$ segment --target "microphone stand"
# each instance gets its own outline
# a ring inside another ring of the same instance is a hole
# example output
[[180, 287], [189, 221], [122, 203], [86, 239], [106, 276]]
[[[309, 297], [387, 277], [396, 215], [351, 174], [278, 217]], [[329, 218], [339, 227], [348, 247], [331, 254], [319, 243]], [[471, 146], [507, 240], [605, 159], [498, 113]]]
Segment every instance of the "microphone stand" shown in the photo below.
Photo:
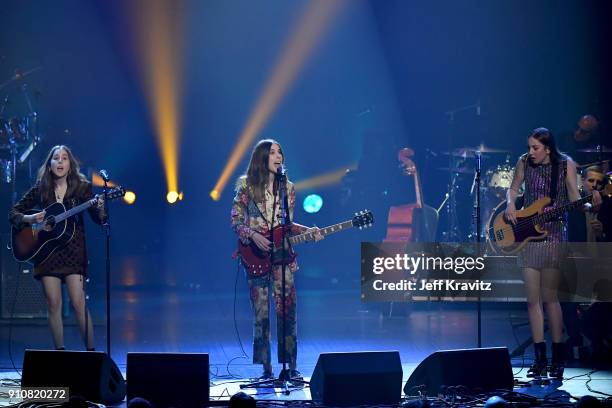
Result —
[[282, 384], [284, 394], [289, 395], [290, 392], [289, 387], [295, 384], [306, 384], [307, 382], [302, 379], [295, 378], [291, 378], [290, 369], [287, 369], [286, 330], [287, 319], [286, 310], [286, 274], [287, 264], [284, 260], [286, 259], [287, 244], [286, 241], [287, 227], [291, 226], [292, 221], [289, 216], [289, 209], [287, 191], [287, 177], [285, 171], [279, 171], [277, 175], [279, 187], [279, 192], [281, 219], [281, 252], [282, 266], [281, 281], [282, 289], [281, 294], [282, 306], [281, 310], [282, 314], [282, 339], [281, 343], [282, 355], [282, 368], [278, 379]]
[[111, 317], [110, 302], [110, 216], [107, 196], [109, 191], [108, 182], [108, 177], [103, 177], [104, 185], [103, 193], [104, 195], [104, 210], [105, 216], [102, 225], [105, 234], [106, 246], [106, 263], [105, 267], [106, 287], [106, 350], [109, 357], [111, 357], [111, 322], [110, 315]]
[[[476, 160], [475, 179], [474, 179], [476, 190], [476, 197], [474, 209], [475, 211], [476, 237], [476, 250], [477, 256], [480, 256], [481, 244], [480, 246], [481, 240], [481, 161], [482, 151], [476, 151]], [[482, 328], [481, 324], [482, 318], [482, 305], [480, 292], [478, 292], [477, 311], [477, 347], [482, 348]], [[478, 278], [480, 278], [480, 272], [478, 272]]]

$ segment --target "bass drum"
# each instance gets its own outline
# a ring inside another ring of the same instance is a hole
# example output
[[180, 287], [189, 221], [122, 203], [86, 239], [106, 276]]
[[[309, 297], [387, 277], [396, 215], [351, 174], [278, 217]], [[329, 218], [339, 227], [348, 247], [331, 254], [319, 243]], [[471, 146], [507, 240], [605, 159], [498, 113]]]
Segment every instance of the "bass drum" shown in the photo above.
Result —
[[508, 164], [504, 164], [487, 170], [486, 175], [487, 185], [489, 189], [494, 195], [500, 199], [504, 198], [507, 190], [511, 185], [514, 174], [514, 168]]

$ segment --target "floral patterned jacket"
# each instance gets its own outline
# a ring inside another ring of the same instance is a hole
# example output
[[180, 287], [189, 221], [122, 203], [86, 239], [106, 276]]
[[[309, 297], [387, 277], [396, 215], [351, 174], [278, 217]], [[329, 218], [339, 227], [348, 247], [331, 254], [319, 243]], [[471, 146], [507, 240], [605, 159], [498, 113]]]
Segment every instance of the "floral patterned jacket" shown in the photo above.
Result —
[[[249, 189], [246, 183], [246, 178], [242, 177], [239, 181], [236, 190], [236, 194], [233, 201], [231, 212], [231, 222], [232, 228], [236, 233], [243, 244], [248, 244], [251, 240], [251, 236], [255, 231], [267, 237], [270, 232], [270, 220], [267, 219], [266, 202], [256, 203], [249, 193]], [[295, 189], [293, 183], [287, 181], [287, 190], [290, 220], [293, 220], [293, 216], [295, 205]], [[280, 217], [279, 202], [275, 212], [275, 220], [273, 227], [278, 225], [280, 221]], [[302, 232], [301, 228], [292, 225], [291, 233], [297, 233]], [[291, 270], [297, 269], [295, 263], [289, 266]], [[267, 203], [270, 209], [273, 203]]]

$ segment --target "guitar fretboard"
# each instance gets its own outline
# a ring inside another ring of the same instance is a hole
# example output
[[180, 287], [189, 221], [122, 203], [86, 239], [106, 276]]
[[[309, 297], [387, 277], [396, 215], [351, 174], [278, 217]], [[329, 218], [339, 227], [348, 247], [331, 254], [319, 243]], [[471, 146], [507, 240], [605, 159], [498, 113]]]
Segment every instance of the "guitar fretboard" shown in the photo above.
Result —
[[[324, 236], [344, 230], [348, 229], [353, 227], [353, 222], [350, 220], [319, 229], [320, 233]], [[293, 236], [288, 238], [290, 243], [293, 245], [310, 241], [313, 241], [315, 237], [315, 234], [310, 232], [306, 232], [301, 234]]]
[[56, 222], [60, 222], [92, 206], [96, 202], [97, 198], [93, 198], [81, 204], [66, 211], [65, 212], [54, 217], [55, 221]]
[[560, 207], [555, 207], [541, 214], [534, 216], [532, 219], [533, 224], [537, 224], [537, 225], [548, 222], [557, 218], [564, 214], [566, 212], [577, 208], [582, 206], [586, 203], [592, 202], [593, 195], [589, 195], [568, 204], [564, 205]]

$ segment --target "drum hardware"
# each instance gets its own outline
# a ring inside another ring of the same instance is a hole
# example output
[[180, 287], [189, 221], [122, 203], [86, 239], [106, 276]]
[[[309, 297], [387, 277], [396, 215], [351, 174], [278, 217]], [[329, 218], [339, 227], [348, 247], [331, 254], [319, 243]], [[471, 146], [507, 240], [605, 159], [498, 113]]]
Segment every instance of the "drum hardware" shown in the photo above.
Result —
[[453, 173], [460, 174], [472, 174], [474, 173], [474, 169], [469, 167], [459, 167], [453, 168], [445, 167], [437, 168], [437, 170]]
[[451, 151], [441, 152], [445, 155], [450, 155], [456, 157], [460, 157], [465, 159], [470, 158], [476, 158], [478, 154], [490, 154], [509, 153], [509, 151], [504, 149], [491, 148], [483, 145], [476, 147], [463, 147], [455, 149]]
[[[17, 166], [26, 162], [41, 140], [37, 127], [38, 121], [38, 115], [33, 106], [29, 93], [28, 84], [22, 82], [19, 88], [27, 107], [28, 113], [21, 116], [18, 115], [7, 118], [3, 116], [9, 103], [9, 92], [5, 95], [0, 106], [0, 151], [8, 151], [8, 157], [0, 158], [0, 184], [10, 184], [12, 189], [12, 197], [13, 203], [16, 202], [17, 196]], [[43, 68], [38, 67], [22, 72], [16, 70], [14, 75], [0, 84], [0, 90], [7, 88], [11, 85], [21, 81], [33, 73]], [[31, 162], [29, 162], [29, 167], [31, 173]], [[16, 88], [10, 87], [11, 91]]]
[[596, 145], [595, 147], [591, 147], [577, 150], [578, 152], [593, 153], [612, 153], [612, 148], [608, 147], [604, 145]]

